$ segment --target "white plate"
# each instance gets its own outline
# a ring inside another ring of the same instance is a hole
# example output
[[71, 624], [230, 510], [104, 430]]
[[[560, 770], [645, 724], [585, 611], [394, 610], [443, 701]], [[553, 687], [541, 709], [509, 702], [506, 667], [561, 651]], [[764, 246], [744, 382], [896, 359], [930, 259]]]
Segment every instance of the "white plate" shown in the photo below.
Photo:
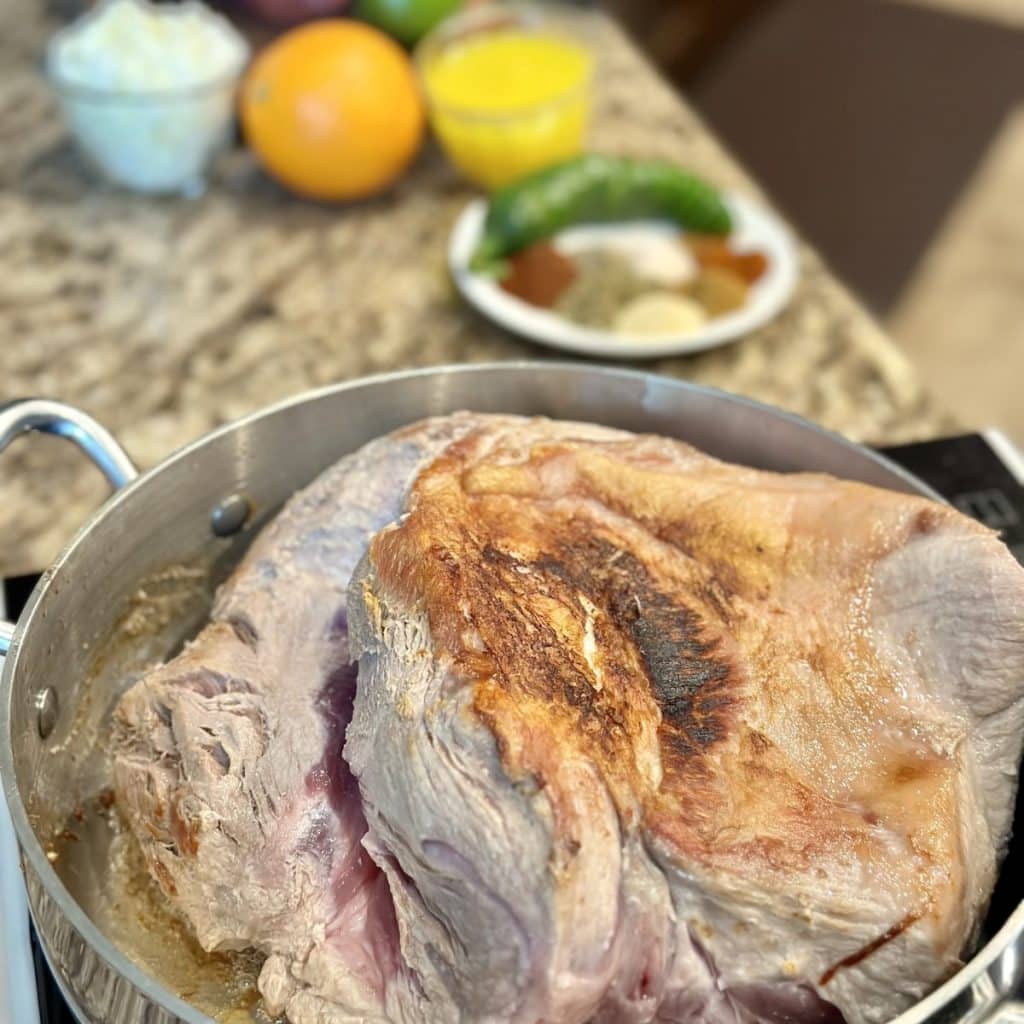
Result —
[[[658, 336], [631, 336], [580, 326], [554, 313], [529, 304], [505, 292], [493, 279], [469, 270], [469, 262], [482, 233], [487, 210], [487, 200], [475, 200], [461, 213], [449, 240], [449, 266], [457, 287], [469, 303], [506, 329], [535, 341], [560, 349], [605, 358], [649, 358], [697, 352], [729, 343], [765, 324], [784, 307], [792, 295], [798, 276], [798, 255], [792, 236], [782, 222], [765, 208], [744, 197], [730, 193], [724, 197], [735, 224], [730, 240], [738, 250], [758, 250], [766, 255], [769, 268], [751, 288], [747, 303], [737, 311], [708, 321], [693, 333]], [[620, 225], [582, 226], [563, 233], [555, 240], [575, 249], [583, 232], [594, 241], [622, 226]], [[631, 233], [641, 230], [659, 234], [678, 234], [679, 228], [656, 220], [630, 224]]]

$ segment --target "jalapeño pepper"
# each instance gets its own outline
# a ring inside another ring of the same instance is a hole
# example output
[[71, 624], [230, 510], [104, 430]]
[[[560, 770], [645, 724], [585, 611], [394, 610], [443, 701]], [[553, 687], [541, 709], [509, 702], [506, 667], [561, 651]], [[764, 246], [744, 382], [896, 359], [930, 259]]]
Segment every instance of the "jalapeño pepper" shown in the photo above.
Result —
[[668, 163], [589, 154], [540, 171], [495, 193], [491, 199], [482, 238], [470, 262], [475, 271], [499, 270], [503, 258], [577, 223], [659, 218], [676, 221], [682, 228], [706, 234], [727, 234], [731, 229], [731, 217], [718, 192], [702, 180]]

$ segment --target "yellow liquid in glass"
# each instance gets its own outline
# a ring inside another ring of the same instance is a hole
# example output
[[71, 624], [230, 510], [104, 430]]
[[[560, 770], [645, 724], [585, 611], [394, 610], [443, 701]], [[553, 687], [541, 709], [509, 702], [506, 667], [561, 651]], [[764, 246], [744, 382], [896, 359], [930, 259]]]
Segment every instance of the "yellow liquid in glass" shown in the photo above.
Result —
[[449, 43], [423, 70], [431, 102], [433, 127], [450, 158], [468, 177], [489, 188], [499, 187], [530, 172], [575, 155], [582, 150], [590, 109], [589, 82], [593, 58], [583, 46], [559, 36], [508, 29], [479, 34]]

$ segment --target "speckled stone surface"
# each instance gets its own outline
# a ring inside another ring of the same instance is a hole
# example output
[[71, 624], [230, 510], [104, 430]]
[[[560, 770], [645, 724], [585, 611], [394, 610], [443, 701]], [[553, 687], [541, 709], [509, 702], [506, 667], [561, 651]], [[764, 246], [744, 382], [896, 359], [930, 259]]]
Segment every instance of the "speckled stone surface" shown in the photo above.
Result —
[[[53, 27], [32, 0], [0, 1], [0, 396], [32, 394], [58, 398], [84, 407], [115, 433], [138, 463], [146, 467], [212, 427], [304, 389], [383, 370], [455, 362], [550, 357], [551, 353], [510, 337], [466, 308], [453, 292], [444, 265], [447, 232], [471, 193], [429, 146], [399, 188], [386, 198], [341, 208], [319, 206], [291, 198], [266, 180], [243, 151], [224, 155], [207, 195], [198, 200], [140, 198], [113, 190], [95, 179], [73, 153], [38, 67], [42, 46]], [[646, 368], [739, 392], [798, 412], [857, 439], [894, 441], [939, 432], [950, 424], [923, 391], [906, 361], [810, 251], [804, 248], [802, 281], [792, 306], [772, 324], [737, 344], [704, 355], [645, 363]], [[610, 24], [597, 24], [602, 63], [593, 143], [603, 150], [673, 157], [725, 187], [753, 187], [709, 132]], [[100, 476], [59, 440], [36, 438], [20, 441], [0, 458], [0, 574], [44, 567], [106, 491]]]

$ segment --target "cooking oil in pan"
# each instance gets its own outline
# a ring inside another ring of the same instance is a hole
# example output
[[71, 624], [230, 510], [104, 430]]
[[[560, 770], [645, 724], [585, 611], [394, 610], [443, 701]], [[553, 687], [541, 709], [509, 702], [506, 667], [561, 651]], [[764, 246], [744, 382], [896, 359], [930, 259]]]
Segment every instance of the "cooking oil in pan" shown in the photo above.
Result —
[[172, 913], [146, 867], [139, 846], [119, 815], [109, 790], [80, 806], [54, 843], [50, 853], [54, 867], [71, 894], [93, 921], [133, 962], [201, 1012], [223, 1024], [282, 1024], [263, 1013], [255, 983], [263, 960], [256, 952], [207, 953], [201, 949], [185, 924]]

